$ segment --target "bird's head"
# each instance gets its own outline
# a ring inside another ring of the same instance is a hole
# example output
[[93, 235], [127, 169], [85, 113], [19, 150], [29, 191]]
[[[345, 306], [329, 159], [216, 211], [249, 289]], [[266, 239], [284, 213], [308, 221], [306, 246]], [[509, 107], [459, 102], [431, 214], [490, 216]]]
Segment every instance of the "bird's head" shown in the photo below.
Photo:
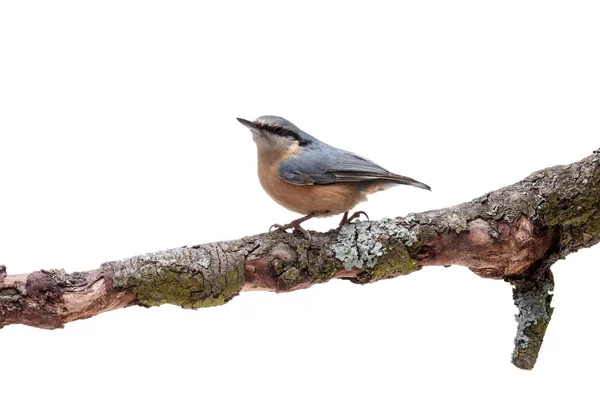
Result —
[[261, 116], [252, 122], [238, 117], [237, 120], [251, 131], [255, 142], [259, 150], [273, 152], [287, 152], [299, 147], [306, 146], [312, 142], [312, 137], [305, 133], [296, 126], [287, 120], [283, 118], [275, 116]]

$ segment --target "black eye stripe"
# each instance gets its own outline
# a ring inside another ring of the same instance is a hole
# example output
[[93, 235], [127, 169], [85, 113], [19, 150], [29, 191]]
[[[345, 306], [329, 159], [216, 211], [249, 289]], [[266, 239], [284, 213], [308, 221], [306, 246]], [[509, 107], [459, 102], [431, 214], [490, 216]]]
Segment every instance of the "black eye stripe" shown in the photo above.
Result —
[[300, 146], [305, 146], [309, 144], [309, 142], [303, 138], [297, 133], [286, 128], [281, 126], [261, 124], [255, 122], [255, 125], [260, 129], [271, 133], [279, 136], [292, 138], [297, 141]]
[[285, 127], [271, 125], [259, 124], [258, 127], [264, 130], [277, 134], [282, 135], [286, 135], [297, 136], [297, 134], [291, 131], [284, 128]]
[[277, 135], [293, 138], [298, 140], [300, 138], [298, 134], [285, 128], [280, 126], [266, 125], [259, 125], [258, 127], [263, 130], [270, 132]]

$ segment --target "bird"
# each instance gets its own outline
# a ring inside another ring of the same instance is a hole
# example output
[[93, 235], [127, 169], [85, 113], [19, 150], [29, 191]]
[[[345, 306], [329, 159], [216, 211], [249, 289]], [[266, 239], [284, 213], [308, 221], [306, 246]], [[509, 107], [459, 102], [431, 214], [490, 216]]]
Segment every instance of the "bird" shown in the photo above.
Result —
[[344, 213], [339, 227], [363, 215], [369, 217], [364, 211], [358, 211], [349, 216], [350, 210], [367, 199], [367, 195], [398, 185], [408, 185], [424, 189], [431, 190], [428, 185], [411, 178], [396, 174], [363, 157], [353, 153], [327, 144], [308, 134], [286, 119], [277, 116], [265, 115], [253, 121], [237, 118], [239, 122], [250, 130], [257, 148], [258, 177], [263, 189], [274, 201], [291, 211], [304, 216], [285, 224], [273, 224], [270, 229], [284, 231], [292, 228], [301, 232], [310, 242], [310, 235], [300, 224], [314, 217], [327, 217]]

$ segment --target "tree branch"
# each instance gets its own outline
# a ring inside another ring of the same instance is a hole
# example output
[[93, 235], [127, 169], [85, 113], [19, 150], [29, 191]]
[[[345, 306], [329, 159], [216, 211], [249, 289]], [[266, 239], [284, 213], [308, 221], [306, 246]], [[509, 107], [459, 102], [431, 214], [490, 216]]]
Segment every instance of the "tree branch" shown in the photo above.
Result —
[[297, 290], [338, 277], [362, 284], [409, 274], [425, 266], [459, 264], [465, 266], [482, 277], [508, 280], [514, 287], [513, 296], [519, 311], [513, 364], [524, 369], [531, 369], [535, 363], [552, 311], [550, 304], [553, 282], [550, 266], [559, 259], [581, 248], [595, 245], [600, 239], [600, 150], [574, 164], [548, 168], [534, 173], [522, 181], [454, 207], [372, 222], [357, 222], [326, 233], [312, 233], [311, 247], [299, 234], [267, 233], [230, 241], [178, 248], [102, 264], [100, 269], [69, 274], [62, 270], [43, 270], [24, 275], [7, 275], [5, 267], [0, 265], [0, 327], [11, 324], [22, 324], [49, 329], [61, 327], [68, 322], [93, 316], [99, 313], [133, 305], [154, 306], [168, 303], [187, 308], [197, 308], [224, 304], [241, 291], [266, 290], [281, 292]]

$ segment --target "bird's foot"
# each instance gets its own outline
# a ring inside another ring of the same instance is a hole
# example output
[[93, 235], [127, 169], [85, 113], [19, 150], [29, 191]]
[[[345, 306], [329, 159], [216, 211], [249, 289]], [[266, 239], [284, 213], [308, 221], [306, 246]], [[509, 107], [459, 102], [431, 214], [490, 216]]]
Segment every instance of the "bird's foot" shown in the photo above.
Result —
[[288, 229], [291, 228], [290, 224], [283, 225], [276, 223], [269, 227], [269, 232], [271, 232], [275, 229], [276, 231], [283, 232]]
[[362, 215], [364, 215], [367, 219], [367, 221], [370, 221], [369, 217], [367, 213], [363, 211], [358, 211], [354, 213], [353, 214], [353, 215], [349, 217], [347, 221], [348, 223], [358, 218]]
[[302, 233], [304, 237], [308, 240], [309, 246], [310, 248], [312, 238], [309, 232], [300, 226], [301, 223], [315, 216], [313, 213], [284, 225], [278, 224], [274, 224], [268, 229], [270, 233], [274, 228], [276, 231], [283, 232], [292, 228]]
[[362, 214], [363, 215], [368, 219], [366, 220], [370, 220], [369, 217], [366, 212], [362, 211], [358, 211], [354, 213], [349, 217], [348, 216], [348, 212], [345, 212], [343, 217], [341, 221], [340, 222], [339, 227], [343, 226], [345, 224], [349, 223], [355, 219], [359, 218]]
[[312, 238], [311, 234], [307, 230], [303, 228], [299, 225], [295, 226], [294, 225], [294, 229], [302, 233], [304, 237], [308, 242], [308, 247], [311, 247], [312, 242]]
[[289, 229], [293, 229], [291, 228], [297, 229], [301, 228], [300, 223], [295, 220], [291, 222], [283, 225], [277, 223], [272, 225], [269, 229], [269, 232], [275, 230], [279, 232], [284, 232]]
[[274, 224], [269, 228], [269, 232], [273, 231], [274, 230], [280, 232], [284, 232], [287, 230], [292, 228], [302, 233], [304, 237], [308, 242], [308, 246], [310, 247], [312, 242], [312, 238], [309, 232], [305, 229], [300, 226], [300, 223], [299, 223], [292, 222], [284, 225], [278, 224]]

